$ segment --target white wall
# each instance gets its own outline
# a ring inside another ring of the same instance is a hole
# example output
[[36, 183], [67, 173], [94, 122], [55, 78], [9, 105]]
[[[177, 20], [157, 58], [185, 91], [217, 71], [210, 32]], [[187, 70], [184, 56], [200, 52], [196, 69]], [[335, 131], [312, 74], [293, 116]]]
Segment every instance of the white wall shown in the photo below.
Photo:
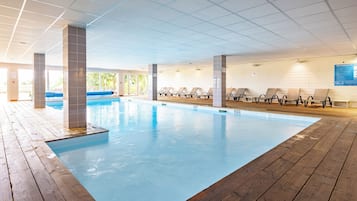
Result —
[[[227, 88], [233, 87], [236, 88], [244, 87], [249, 89], [249, 94], [254, 96], [265, 93], [266, 89], [270, 87], [280, 88], [280, 94], [285, 94], [288, 88], [302, 88], [303, 98], [313, 94], [315, 88], [330, 88], [330, 97], [334, 100], [346, 100], [357, 101], [357, 86], [334, 86], [334, 65], [343, 63], [356, 63], [357, 59], [355, 55], [351, 56], [343, 56], [329, 57], [310, 59], [303, 63], [298, 63], [294, 60], [260, 63], [261, 65], [256, 67], [251, 64], [242, 64], [236, 65], [227, 63]], [[202, 68], [199, 72], [194, 69], [182, 68], [178, 74], [175, 69], [163, 71], [158, 75], [158, 87], [169, 86], [177, 88], [183, 86], [190, 88], [195, 87], [201, 87], [207, 90], [212, 84], [213, 74], [212, 67], [207, 68]]]
[[162, 87], [173, 87], [177, 89], [181, 87], [187, 87], [189, 91], [192, 87], [200, 87], [205, 90], [207, 91], [211, 86], [212, 88], [213, 79], [212, 81], [213, 75], [213, 69], [211, 68], [200, 68], [199, 70], [194, 68], [181, 68], [178, 73], [176, 69], [172, 69], [160, 70], [160, 68], [158, 65], [158, 90]]

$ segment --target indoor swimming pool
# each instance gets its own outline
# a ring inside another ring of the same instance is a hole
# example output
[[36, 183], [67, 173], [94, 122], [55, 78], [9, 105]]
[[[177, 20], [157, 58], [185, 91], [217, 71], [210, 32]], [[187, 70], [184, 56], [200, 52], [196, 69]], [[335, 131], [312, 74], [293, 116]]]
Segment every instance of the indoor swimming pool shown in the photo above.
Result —
[[[112, 100], [97, 100], [88, 102], [87, 121], [109, 130], [109, 133], [87, 136], [51, 142], [47, 143], [63, 163], [92, 195], [97, 201], [122, 200], [140, 201], [144, 200], [161, 201], [181, 201], [189, 198], [205, 188], [291, 137], [317, 121], [317, 118], [235, 110], [219, 110], [214, 108], [182, 105], [178, 104], [154, 103], [147, 101], [143, 101], [111, 99]], [[62, 109], [61, 103], [49, 103], [48, 106]]]

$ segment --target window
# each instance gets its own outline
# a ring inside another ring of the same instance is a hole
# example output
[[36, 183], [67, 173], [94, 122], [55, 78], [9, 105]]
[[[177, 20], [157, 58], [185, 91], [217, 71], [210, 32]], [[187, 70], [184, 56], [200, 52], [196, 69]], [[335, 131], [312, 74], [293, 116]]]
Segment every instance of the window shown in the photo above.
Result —
[[124, 76], [124, 95], [146, 95], [147, 91], [147, 75], [141, 74], [127, 74], [125, 75]]
[[63, 90], [63, 71], [61, 70], [49, 70], [48, 69], [46, 78], [47, 80], [47, 91], [56, 92], [62, 92]]
[[33, 77], [33, 70], [25, 69], [19, 69], [18, 72], [19, 93], [19, 100], [31, 100], [32, 98]]
[[117, 87], [117, 79], [118, 73], [104, 72], [87, 72], [87, 91], [107, 91], [109, 90], [116, 91]]

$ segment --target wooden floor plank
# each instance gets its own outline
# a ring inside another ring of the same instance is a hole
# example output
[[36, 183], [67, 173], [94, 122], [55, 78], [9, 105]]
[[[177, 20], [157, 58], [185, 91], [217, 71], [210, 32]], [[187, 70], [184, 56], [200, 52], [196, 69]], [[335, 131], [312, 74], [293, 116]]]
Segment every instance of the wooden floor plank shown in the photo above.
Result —
[[346, 159], [351, 147], [353, 141], [356, 136], [354, 132], [357, 130], [357, 127], [351, 123], [343, 132], [322, 162], [317, 168], [316, 170], [294, 200], [299, 201], [309, 200], [313, 201], [322, 200], [329, 200], [330, 196], [331, 195], [342, 168], [343, 164]]
[[[40, 125], [36, 126], [37, 132], [31, 125], [31, 123], [36, 123], [32, 120], [40, 121], [40, 117], [34, 118], [31, 116], [26, 117], [26, 115], [19, 114], [13, 116], [10, 120], [17, 123], [12, 124], [17, 128], [17, 135], [19, 136], [21, 147], [27, 147], [25, 155], [29, 160], [30, 167], [38, 184], [40, 190], [45, 200], [89, 200], [87, 201], [94, 200], [87, 191], [73, 176], [64, 166], [58, 163], [56, 167], [52, 169], [47, 169], [46, 163], [48, 155], [53, 154], [52, 152], [45, 156], [41, 153], [42, 149], [39, 147], [48, 146], [42, 141], [38, 141], [40, 133], [38, 131], [43, 132], [49, 132]], [[24, 112], [27, 111], [21, 107], [10, 108], [13, 110], [20, 110]]]
[[[9, 175], [7, 163], [7, 159], [5, 153], [5, 148], [3, 140], [3, 135], [2, 126], [0, 123], [0, 200], [3, 201], [11, 201], [13, 200], [12, 196], [12, 192], [11, 188]], [[1, 112], [2, 111], [0, 107], [0, 114]], [[1, 114], [0, 117], [1, 118], [2, 118]]]
[[[348, 124], [350, 122], [341, 120], [338, 122], [334, 122], [328, 132], [330, 135], [324, 135], [313, 148], [309, 150], [306, 154], [302, 156], [298, 162], [277, 181], [269, 187], [267, 191], [262, 193], [259, 200], [274, 200], [278, 199], [287, 200], [293, 200], [297, 194], [326, 155], [330, 149], [335, 143], [337, 138], [341, 135], [341, 133], [345, 128]], [[268, 172], [272, 171], [276, 171], [273, 169]]]
[[[355, 137], [353, 141], [352, 147], [345, 162], [340, 175], [338, 179], [335, 187], [331, 196], [330, 201], [352, 201], [357, 200], [357, 137]], [[352, 132], [352, 134], [357, 135], [357, 119], [355, 119], [354, 122], [354, 128]]]
[[42, 196], [44, 200], [63, 201], [64, 199], [57, 186], [54, 182], [52, 178], [41, 162], [35, 151], [36, 147], [33, 146], [33, 140], [43, 140], [39, 135], [34, 135], [37, 137], [31, 137], [36, 133], [28, 133], [22, 124], [24, 124], [28, 127], [32, 127], [26, 124], [26, 121], [23, 119], [26, 118], [26, 115], [18, 115], [14, 114], [8, 118], [13, 124], [13, 128], [17, 130], [16, 135], [17, 139], [20, 144], [22, 150], [27, 161], [38, 186]]
[[27, 200], [39, 201], [43, 200], [42, 196], [39, 190], [36, 182], [29, 167], [19, 144], [16, 139], [15, 134], [16, 131], [9, 127], [8, 127], [3, 130], [3, 135], [6, 153], [9, 171], [10, 179], [11, 180], [13, 196], [14, 200], [20, 200], [29, 201]]

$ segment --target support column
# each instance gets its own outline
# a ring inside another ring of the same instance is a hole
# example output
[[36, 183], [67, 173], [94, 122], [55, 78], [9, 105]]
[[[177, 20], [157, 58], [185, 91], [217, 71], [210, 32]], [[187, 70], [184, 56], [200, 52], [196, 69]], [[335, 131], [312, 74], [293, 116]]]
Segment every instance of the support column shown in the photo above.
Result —
[[118, 95], [120, 96], [124, 96], [124, 72], [122, 71], [120, 71], [118, 75], [118, 87], [117, 85]]
[[213, 106], [216, 107], [225, 107], [226, 105], [226, 57], [225, 55], [221, 55], [219, 56], [214, 56], [213, 77]]
[[8, 70], [7, 89], [7, 93], [8, 101], [17, 101], [18, 99], [19, 93], [18, 95], [19, 90], [18, 77], [18, 70], [14, 68], [9, 68]]
[[33, 86], [33, 96], [34, 108], [45, 108], [45, 102], [46, 104], [45, 97], [46, 82], [45, 79], [45, 54], [35, 53], [34, 56], [34, 74], [33, 81], [34, 79]]
[[87, 124], [86, 115], [86, 31], [84, 28], [80, 28], [71, 26], [67, 26], [63, 31], [63, 90], [64, 126], [67, 128], [86, 128]]
[[157, 64], [150, 64], [148, 68], [148, 96], [149, 100], [157, 100]]

